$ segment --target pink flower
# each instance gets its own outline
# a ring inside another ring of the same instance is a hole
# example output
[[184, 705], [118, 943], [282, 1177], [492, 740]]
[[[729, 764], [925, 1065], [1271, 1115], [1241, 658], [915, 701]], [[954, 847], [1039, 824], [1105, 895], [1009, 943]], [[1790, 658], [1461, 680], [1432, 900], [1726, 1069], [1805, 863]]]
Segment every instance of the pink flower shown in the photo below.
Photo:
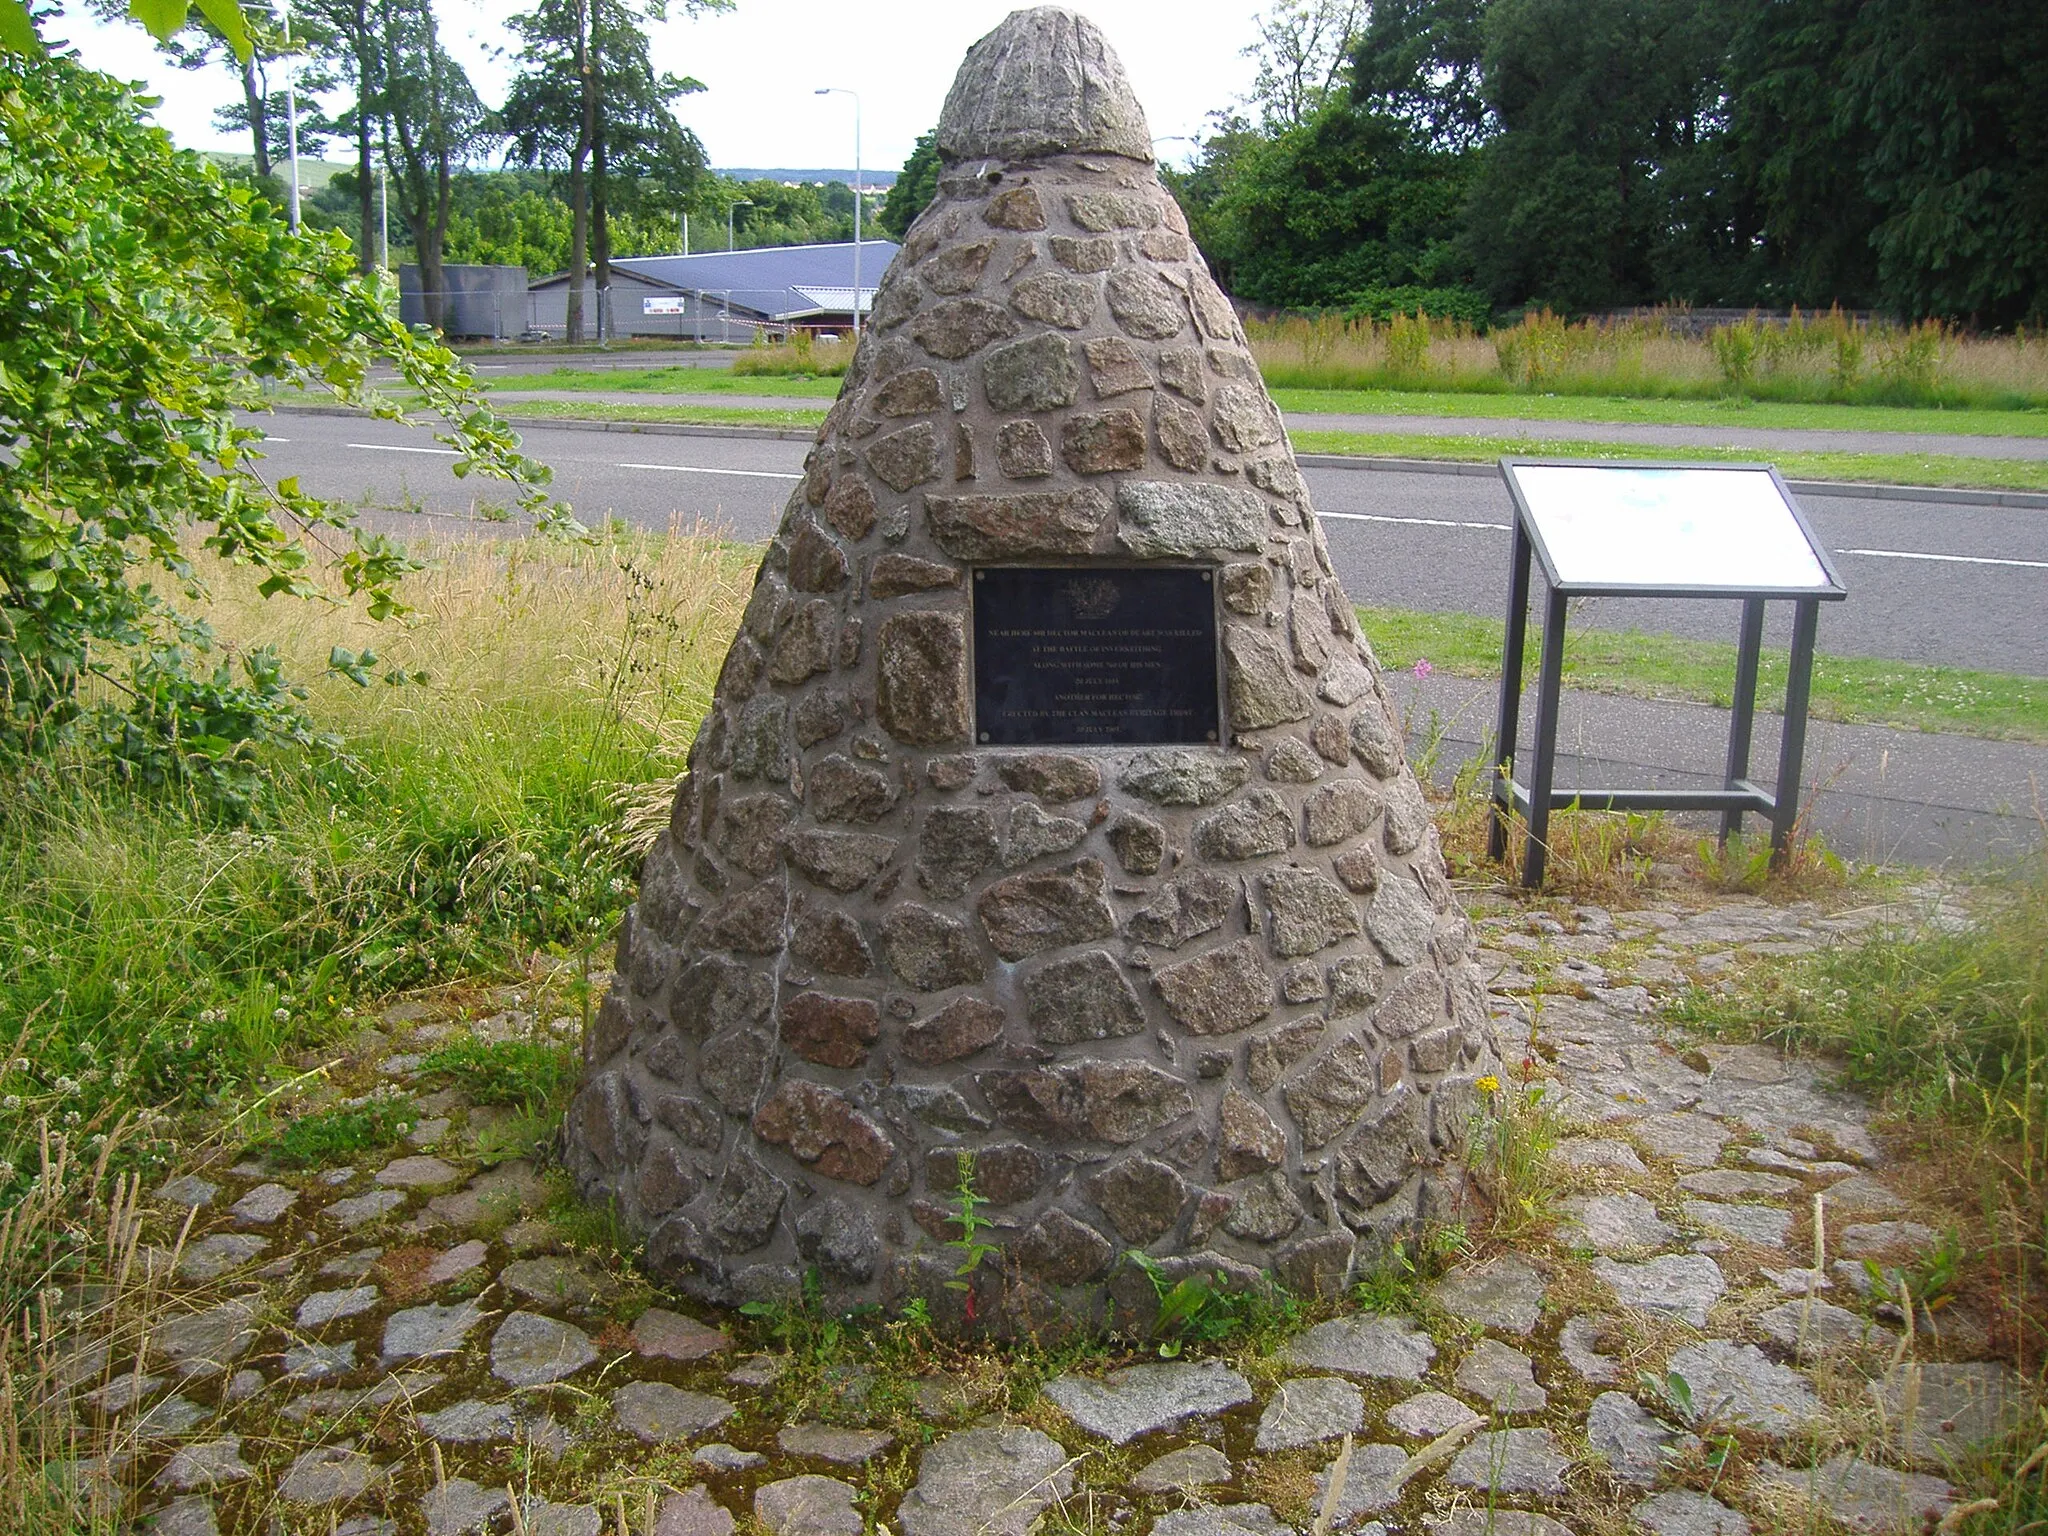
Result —
[[1427, 658], [1421, 658], [1414, 664], [1413, 674], [1418, 681], [1427, 680], [1433, 673], [1433, 667]]

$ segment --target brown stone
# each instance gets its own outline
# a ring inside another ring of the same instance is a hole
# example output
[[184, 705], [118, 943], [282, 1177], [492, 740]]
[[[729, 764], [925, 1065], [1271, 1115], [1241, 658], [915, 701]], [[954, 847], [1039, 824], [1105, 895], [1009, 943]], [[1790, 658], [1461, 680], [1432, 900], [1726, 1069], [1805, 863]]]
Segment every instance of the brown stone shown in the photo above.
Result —
[[1289, 1003], [1305, 1003], [1320, 1000], [1327, 994], [1321, 965], [1313, 961], [1302, 961], [1285, 969], [1281, 979], [1282, 998]]
[[786, 886], [780, 880], [760, 885], [740, 896], [714, 906], [696, 932], [697, 942], [708, 948], [724, 949], [743, 954], [773, 954], [782, 949], [788, 899]]
[[1105, 951], [1094, 950], [1050, 961], [1026, 977], [1022, 985], [1027, 1020], [1039, 1044], [1062, 1045], [1138, 1034], [1146, 1027], [1143, 1008], [1115, 960]]
[[1184, 262], [1190, 257], [1191, 245], [1186, 235], [1169, 229], [1160, 228], [1148, 230], [1139, 238], [1140, 253], [1151, 259], [1166, 262]]
[[1062, 803], [1097, 794], [1101, 788], [1101, 773], [1096, 764], [1086, 758], [1056, 753], [1030, 753], [1026, 755], [999, 759], [997, 767], [998, 775], [1004, 785], [1011, 790], [1031, 794], [1048, 803]]
[[1190, 273], [1189, 297], [1199, 329], [1208, 337], [1219, 340], [1231, 340], [1238, 330], [1236, 314], [1229, 301], [1202, 267], [1198, 264]]
[[846, 538], [857, 541], [864, 538], [873, 528], [877, 515], [877, 508], [873, 492], [860, 477], [849, 475], [836, 480], [824, 504], [824, 517]]
[[913, 593], [953, 587], [959, 585], [960, 575], [955, 567], [902, 554], [892, 553], [881, 556], [875, 561], [868, 578], [868, 594], [871, 599], [884, 600]]
[[814, 884], [843, 893], [859, 889], [877, 874], [895, 852], [898, 843], [892, 838], [871, 834], [807, 829], [786, 835], [783, 847], [791, 865]]
[[1115, 931], [1115, 919], [1104, 895], [1105, 868], [1098, 859], [1087, 858], [1058, 869], [1019, 874], [993, 884], [979, 897], [975, 908], [994, 948], [1004, 959], [1014, 961], [1042, 951], [1108, 936]]
[[1373, 1017], [1374, 1025], [1390, 1039], [1403, 1039], [1429, 1028], [1442, 1017], [1447, 1006], [1446, 988], [1442, 976], [1433, 971], [1418, 970], [1408, 973], [1385, 999]]
[[1144, 421], [1134, 412], [1123, 408], [1094, 413], [1085, 413], [1068, 419], [1061, 428], [1061, 456], [1076, 473], [1095, 474], [1141, 469], [1145, 464], [1146, 441]]
[[963, 561], [988, 562], [1040, 555], [1075, 555], [1090, 552], [1114, 512], [1109, 498], [1097, 488], [1085, 486], [1066, 491], [926, 498], [926, 513], [932, 536], [948, 554]]
[[1010, 816], [1003, 861], [1005, 868], [1017, 868], [1043, 857], [1069, 851], [1085, 839], [1088, 830], [1085, 824], [1071, 818], [1051, 816], [1035, 803], [1027, 801], [1013, 806]]
[[918, 314], [911, 324], [910, 333], [920, 346], [932, 356], [948, 360], [961, 360], [993, 342], [1014, 337], [1020, 328], [1015, 318], [1002, 308], [987, 300], [973, 297], [948, 300]]
[[1111, 313], [1128, 334], [1142, 339], [1157, 340], [1173, 337], [1183, 329], [1186, 317], [1185, 303], [1176, 289], [1154, 273], [1140, 268], [1125, 267], [1113, 272], [1107, 281], [1106, 293]]
[[1277, 414], [1261, 388], [1253, 384], [1233, 384], [1220, 385], [1215, 393], [1211, 418], [1217, 438], [1231, 452], [1246, 452], [1279, 441], [1282, 430]]
[[1172, 1167], [1155, 1159], [1137, 1155], [1128, 1157], [1089, 1181], [1089, 1195], [1125, 1241], [1142, 1247], [1174, 1228], [1187, 1197], [1187, 1184]]
[[1251, 1038], [1247, 1044], [1246, 1061], [1246, 1078], [1257, 1091], [1268, 1092], [1291, 1067], [1311, 1054], [1321, 1041], [1326, 1028], [1320, 1019], [1305, 1018], [1277, 1026]]
[[1247, 1181], [1232, 1192], [1234, 1205], [1221, 1222], [1224, 1230], [1234, 1237], [1260, 1243], [1274, 1243], [1289, 1236], [1300, 1224], [1307, 1213], [1282, 1171], [1275, 1169]]
[[798, 1055], [817, 1064], [851, 1069], [865, 1063], [869, 1048], [879, 1037], [879, 1011], [872, 1001], [807, 992], [797, 994], [784, 1005], [780, 1017], [783, 1043]]
[[1399, 856], [1411, 853], [1420, 846], [1431, 829], [1428, 808], [1419, 786], [1411, 774], [1404, 769], [1388, 784], [1386, 807], [1383, 823], [1383, 841], [1389, 852]]
[[944, 914], [913, 903], [901, 903], [890, 911], [880, 924], [883, 951], [897, 977], [916, 990], [930, 992], [982, 980], [985, 967], [974, 938], [966, 924]]
[[830, 668], [838, 616], [833, 604], [821, 598], [803, 604], [777, 638], [769, 660], [768, 673], [772, 681], [786, 685], [794, 685]]
[[1377, 997], [1384, 980], [1384, 968], [1377, 958], [1368, 954], [1355, 954], [1344, 957], [1329, 968], [1330, 1003], [1329, 1016], [1334, 1019], [1346, 1017], [1370, 1005]]
[[806, 803], [813, 816], [821, 822], [872, 823], [893, 810], [898, 794], [896, 784], [886, 773], [834, 753], [813, 765], [806, 782]]
[[694, 1040], [765, 1019], [773, 1002], [773, 981], [758, 969], [715, 955], [698, 957], [682, 970], [671, 991], [670, 1014], [678, 1034]]
[[1226, 806], [1197, 822], [1194, 834], [1196, 849], [1204, 858], [1232, 862], [1282, 853], [1296, 844], [1292, 813], [1278, 794], [1267, 788], [1254, 788], [1241, 800]]
[[1304, 1149], [1323, 1145], [1347, 1125], [1373, 1100], [1377, 1091], [1376, 1063], [1366, 1042], [1355, 1038], [1344, 1038], [1331, 1048], [1315, 1065], [1283, 1090], [1283, 1096], [1300, 1130]]
[[787, 700], [773, 694], [750, 699], [742, 709], [732, 736], [732, 774], [737, 779], [762, 779], [774, 782], [786, 782], [789, 776], [790, 757], [786, 737], [788, 707]]
[[1073, 1118], [1089, 1136], [1118, 1145], [1128, 1145], [1194, 1111], [1194, 1100], [1184, 1081], [1143, 1061], [1087, 1061], [1061, 1070], [1060, 1077], [1072, 1087]]
[[1046, 272], [1018, 284], [1012, 292], [1011, 308], [1025, 317], [1065, 329], [1079, 329], [1087, 325], [1094, 314], [1098, 301], [1099, 285], [1090, 279]]
[[1078, 396], [1080, 378], [1070, 341], [1056, 334], [1042, 333], [992, 349], [982, 360], [983, 385], [990, 407], [998, 412], [1041, 412], [1071, 405]]
[[781, 862], [783, 833], [795, 816], [795, 807], [780, 795], [762, 794], [727, 801], [717, 828], [716, 844], [721, 855], [734, 865], [750, 874], [767, 875]]
[[709, 1215], [708, 1228], [714, 1240], [728, 1252], [747, 1252], [764, 1245], [773, 1233], [787, 1193], [784, 1185], [745, 1152], [739, 1152], [728, 1162], [722, 1174]]
[[1054, 235], [1049, 242], [1053, 258], [1071, 271], [1082, 273], [1097, 273], [1105, 271], [1114, 265], [1117, 255], [1117, 241], [1107, 238], [1082, 238]]
[[731, 1030], [707, 1038], [699, 1054], [698, 1082], [711, 1099], [730, 1114], [750, 1114], [777, 1056], [775, 1042], [766, 1030], [748, 1028]]
[[847, 698], [842, 692], [829, 689], [819, 689], [808, 693], [801, 699], [792, 714], [792, 731], [798, 747], [807, 748], [837, 736], [844, 731], [847, 721]]
[[799, 897], [789, 945], [792, 958], [818, 972], [854, 978], [867, 976], [872, 969], [872, 958], [857, 922], [842, 911]]
[[936, 294], [949, 297], [971, 291], [979, 282], [996, 247], [995, 240], [982, 240], [966, 244], [947, 247], [924, 263], [920, 270], [926, 284]]
[[997, 1206], [1017, 1204], [1035, 1197], [1046, 1179], [1051, 1159], [1037, 1150], [1012, 1141], [972, 1149], [952, 1147], [934, 1149], [927, 1157], [926, 1188], [958, 1198], [965, 1171], [977, 1197]]
[[849, 572], [848, 560], [837, 544], [806, 518], [791, 539], [789, 577], [791, 586], [798, 591], [810, 593], [828, 593], [837, 591], [846, 584]]
[[935, 612], [894, 613], [884, 620], [878, 637], [877, 720], [893, 738], [910, 746], [937, 746], [967, 739], [969, 708], [964, 624], [958, 615]]
[[1098, 398], [1109, 398], [1133, 391], [1153, 387], [1153, 377], [1141, 354], [1127, 341], [1117, 337], [1106, 337], [1085, 341], [1083, 348], [1090, 372], [1091, 383]]
[[940, 379], [936, 372], [927, 368], [915, 368], [897, 374], [875, 391], [871, 399], [871, 408], [880, 416], [893, 418], [934, 413], [944, 408], [945, 402]]
[[1135, 942], [1173, 949], [1224, 925], [1238, 897], [1237, 882], [1209, 871], [1196, 869], [1165, 883], [1150, 904], [1130, 918], [1126, 932]]
[[1241, 757], [1208, 752], [1161, 750], [1136, 753], [1119, 776], [1118, 786], [1136, 796], [1164, 806], [1196, 806], [1212, 804], [1234, 792], [1249, 780], [1251, 768]]
[[965, 421], [956, 421], [953, 430], [954, 456], [954, 468], [953, 477], [956, 482], [972, 481], [977, 478], [975, 440], [970, 426]]
[[1312, 847], [1334, 846], [1364, 832], [1381, 812], [1383, 801], [1377, 790], [1361, 779], [1339, 779], [1314, 792], [1304, 803], [1305, 843]]
[[943, 792], [950, 792], [963, 788], [972, 781], [977, 769], [977, 761], [970, 753], [932, 759], [927, 766], [927, 775], [933, 787]]
[[1240, 730], [1254, 730], [1310, 717], [1314, 707], [1308, 694], [1297, 682], [1288, 661], [1268, 632], [1235, 622], [1225, 627], [1224, 650], [1231, 725]]
[[1195, 346], [1161, 350], [1157, 359], [1160, 382], [1197, 405], [1207, 402], [1207, 390], [1201, 354]]
[[1192, 472], [1203, 468], [1208, 454], [1207, 435], [1202, 419], [1198, 413], [1162, 394], [1155, 397], [1152, 410], [1152, 428], [1161, 457], [1176, 468]]
[[919, 423], [879, 439], [867, 449], [866, 458], [870, 468], [877, 477], [897, 491], [905, 491], [936, 478], [938, 473], [938, 447], [936, 434], [930, 422]]
[[904, 1028], [901, 1039], [902, 1054], [917, 1065], [934, 1066], [966, 1058], [991, 1045], [1001, 1038], [1005, 1021], [1004, 1010], [988, 1002], [964, 996], [950, 1002], [936, 1014]]
[[1036, 422], [1027, 419], [1005, 423], [997, 432], [997, 463], [1002, 473], [1011, 478], [1042, 478], [1053, 473], [1054, 463], [1051, 444]]
[[993, 813], [978, 807], [939, 806], [927, 812], [920, 834], [916, 875], [919, 885], [935, 896], [950, 899], [963, 895], [974, 878], [997, 862], [1001, 848], [998, 827]]
[[1164, 830], [1159, 824], [1141, 816], [1127, 813], [1119, 816], [1111, 822], [1105, 835], [1123, 870], [1132, 875], [1151, 875], [1159, 870], [1164, 854]]
[[1313, 870], [1289, 867], [1270, 870], [1260, 879], [1267, 906], [1268, 937], [1274, 953], [1283, 958], [1311, 954], [1363, 931], [1357, 906], [1342, 886]]
[[1334, 765], [1343, 766], [1350, 762], [1351, 750], [1342, 719], [1326, 714], [1315, 718], [1310, 731], [1310, 743], [1319, 755]]
[[1339, 878], [1352, 891], [1363, 894], [1373, 892], [1378, 882], [1377, 861], [1369, 843], [1350, 850], [1334, 859], [1332, 868]]
[[1068, 215], [1083, 229], [1096, 232], [1143, 228], [1158, 221], [1157, 211], [1142, 200], [1129, 194], [1107, 190], [1088, 190], [1068, 194]]
[[1374, 699], [1352, 719], [1350, 730], [1351, 745], [1359, 760], [1375, 777], [1384, 780], [1396, 777], [1403, 763], [1401, 734], [1383, 706]]
[[786, 1147], [791, 1154], [824, 1176], [870, 1186], [879, 1180], [895, 1148], [880, 1126], [862, 1114], [838, 1091], [801, 1079], [784, 1079], [751, 1119], [752, 1129], [762, 1140]]
[[1264, 563], [1241, 562], [1224, 566], [1219, 574], [1219, 589], [1225, 606], [1234, 612], [1256, 617], [1265, 612], [1272, 595], [1272, 572]]
[[1011, 1253], [1024, 1272], [1054, 1286], [1076, 1285], [1090, 1280], [1107, 1268], [1116, 1251], [1111, 1243], [1093, 1228], [1056, 1208], [1045, 1213], [1015, 1244]]
[[1155, 971], [1153, 980], [1169, 1012], [1190, 1034], [1209, 1035], [1236, 1032], [1271, 1014], [1274, 1006], [1273, 982], [1259, 956], [1254, 941], [1247, 938]]
[[1234, 1087], [1227, 1089], [1220, 1109], [1217, 1176], [1227, 1184], [1281, 1165], [1286, 1155], [1286, 1139], [1280, 1127], [1256, 1101]]
[[1037, 231], [1046, 229], [1046, 219], [1037, 191], [1028, 185], [1008, 189], [991, 198], [983, 211], [983, 221], [993, 227], [1018, 231]]

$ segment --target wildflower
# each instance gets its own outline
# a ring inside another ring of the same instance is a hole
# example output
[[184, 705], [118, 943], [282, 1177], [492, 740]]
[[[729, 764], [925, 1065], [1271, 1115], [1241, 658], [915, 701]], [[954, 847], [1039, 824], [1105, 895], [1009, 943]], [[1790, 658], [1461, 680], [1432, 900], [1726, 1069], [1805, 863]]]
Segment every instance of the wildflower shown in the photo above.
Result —
[[77, 1092], [80, 1086], [77, 1080], [69, 1076], [59, 1076], [54, 1085], [55, 1090], [61, 1094], [72, 1094]]
[[1433, 667], [1427, 658], [1420, 658], [1414, 663], [1413, 674], [1418, 681], [1426, 681], [1433, 673]]
[[0, 1100], [0, 1106], [9, 1112], [17, 1112], [22, 1108], [23, 1102], [21, 1095], [15, 1094], [10, 1094], [5, 1096], [4, 1100]]
[[279, 1007], [273, 1011], [273, 1020], [280, 1024], [288, 1021], [290, 1017], [289, 1008]]
[[1481, 1092], [1492, 1093], [1499, 1091], [1500, 1085], [1499, 1078], [1491, 1073], [1477, 1078], [1475, 1085]]

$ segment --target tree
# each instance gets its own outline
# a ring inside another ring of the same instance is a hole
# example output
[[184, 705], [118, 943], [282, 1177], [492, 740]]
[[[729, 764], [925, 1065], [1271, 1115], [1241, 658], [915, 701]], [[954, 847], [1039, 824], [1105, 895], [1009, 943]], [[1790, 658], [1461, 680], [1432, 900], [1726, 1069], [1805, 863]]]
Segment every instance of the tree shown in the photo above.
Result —
[[1351, 43], [1368, 8], [1364, 0], [1281, 0], [1258, 20], [1259, 40], [1240, 51], [1257, 65], [1250, 103], [1259, 108], [1267, 131], [1276, 131], [1299, 125], [1328, 100], [1339, 85]]
[[920, 136], [885, 198], [876, 222], [899, 243], [904, 238], [911, 224], [936, 195], [940, 165], [935, 129]]
[[[264, 164], [271, 167], [287, 157], [292, 126], [288, 119], [288, 97], [284, 90], [272, 90], [257, 119], [252, 122], [247, 101], [229, 103], [214, 110], [214, 126], [226, 132], [261, 132], [268, 141]], [[340, 135], [341, 125], [322, 111], [310, 94], [325, 87], [317, 76], [301, 81], [295, 125], [299, 154], [309, 158], [321, 157], [329, 140]]]
[[427, 324], [439, 330], [445, 308], [444, 248], [456, 169], [489, 142], [491, 122], [461, 66], [442, 49], [430, 0], [377, 0], [382, 88], [376, 98], [383, 160], [393, 174], [395, 198], [411, 236]]
[[[270, 121], [276, 93], [268, 83], [268, 65], [286, 52], [281, 21], [266, 0], [243, 9], [233, 0], [200, 6], [196, 17], [177, 5], [174, 18], [146, 0], [91, 0], [90, 9], [104, 20], [116, 20], [133, 12], [150, 27], [163, 53], [179, 68], [194, 71], [222, 65], [236, 73], [241, 93], [239, 108], [223, 108], [216, 118], [226, 127], [250, 132], [256, 176], [261, 180], [272, 175], [273, 148], [278, 139]], [[303, 53], [306, 41], [304, 35], [295, 35], [291, 52]], [[27, 39], [39, 49], [41, 42], [31, 27]], [[0, 0], [0, 7], [13, 6], [17, 0]]]
[[[370, 363], [387, 357], [448, 430], [460, 467], [514, 479], [522, 508], [551, 528], [574, 528], [541, 488], [548, 474], [516, 453], [516, 437], [488, 412], [467, 370], [443, 348], [411, 333], [387, 312], [383, 288], [354, 274], [351, 254], [337, 236], [289, 231], [273, 207], [146, 122], [146, 106], [128, 87], [82, 67], [73, 56], [0, 57], [8, 193], [0, 209], [0, 361], [0, 752], [27, 754], [83, 734], [136, 778], [211, 788], [232, 802], [251, 791], [254, 744], [311, 740], [293, 683], [268, 652], [221, 658], [205, 621], [206, 585], [192, 558], [197, 550], [258, 571], [265, 596], [348, 596], [380, 618], [402, 611], [395, 587], [412, 563], [396, 545], [355, 525], [356, 509], [309, 496], [292, 480], [267, 479], [247, 413], [267, 410], [266, 380], [326, 390], [391, 419], [400, 412], [366, 385]], [[363, 658], [337, 653], [337, 669], [362, 675]], [[314, 564], [309, 544], [327, 552], [329, 576]]]
[[378, 110], [383, 78], [383, 52], [377, 30], [379, 14], [376, 0], [301, 0], [302, 8], [319, 21], [333, 41], [329, 53], [342, 79], [353, 88], [354, 104], [336, 120], [335, 131], [352, 139], [356, 154], [355, 191], [358, 269], [369, 273], [377, 259], [370, 233], [378, 224], [374, 199]]
[[1436, 149], [1470, 150], [1495, 131], [1482, 86], [1483, 20], [1490, 0], [1378, 0], [1370, 8], [1368, 25], [1354, 39], [1349, 60], [1354, 101], [1394, 117]]

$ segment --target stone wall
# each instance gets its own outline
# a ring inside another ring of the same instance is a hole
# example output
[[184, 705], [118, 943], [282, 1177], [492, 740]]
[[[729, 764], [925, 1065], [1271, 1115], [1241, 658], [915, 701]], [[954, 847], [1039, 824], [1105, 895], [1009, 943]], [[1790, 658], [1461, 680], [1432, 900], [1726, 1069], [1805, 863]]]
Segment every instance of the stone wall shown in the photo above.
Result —
[[[767, 554], [674, 806], [620, 937], [616, 984], [598, 1011], [567, 1133], [569, 1162], [586, 1196], [615, 1199], [663, 1278], [715, 1302], [791, 1293], [812, 1266], [835, 1302], [925, 1300], [942, 1320], [1034, 1328], [1143, 1299], [1118, 1255], [1129, 1248], [1242, 1276], [1269, 1267], [1300, 1289], [1340, 1281], [1360, 1251], [1408, 1228], [1436, 1202], [1495, 1054], [1468, 924], [1451, 898], [1436, 837], [1377, 673], [1242, 331], [1151, 164], [1142, 116], [1099, 32], [1066, 12], [1018, 12], [970, 54], [940, 127], [946, 174], [879, 289], [872, 320]], [[1229, 742], [1215, 748], [976, 750], [970, 670], [972, 572], [978, 565], [1155, 562], [1216, 570]], [[957, 1190], [966, 1159], [1000, 1247], [968, 1293], [956, 1288]]]

